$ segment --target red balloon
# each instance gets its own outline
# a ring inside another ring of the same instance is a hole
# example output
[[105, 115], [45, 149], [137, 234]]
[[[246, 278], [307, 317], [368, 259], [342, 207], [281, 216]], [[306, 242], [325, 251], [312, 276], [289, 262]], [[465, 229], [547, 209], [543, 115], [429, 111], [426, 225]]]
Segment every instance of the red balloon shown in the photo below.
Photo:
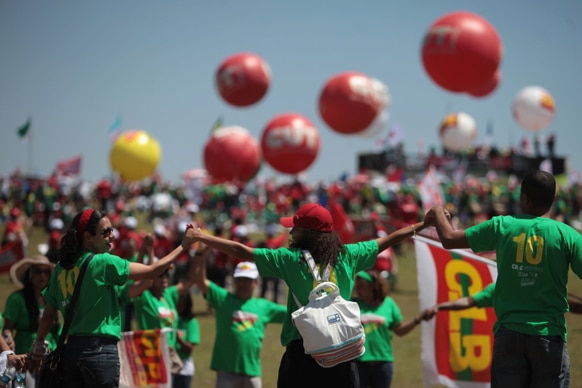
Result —
[[257, 142], [246, 129], [236, 126], [222, 127], [213, 132], [204, 147], [204, 165], [209, 174], [217, 181], [241, 181], [246, 182], [253, 178], [259, 170], [262, 158], [260, 148]]
[[314, 125], [305, 117], [299, 114], [291, 113], [279, 115], [272, 119], [264, 128], [261, 140], [261, 147], [265, 161], [274, 169], [279, 172], [287, 174], [297, 174], [307, 169], [317, 157], [320, 146], [320, 139], [318, 131]]
[[345, 72], [334, 76], [327, 81], [319, 97], [319, 113], [326, 124], [333, 130], [342, 134], [354, 134], [362, 131], [369, 127], [381, 110], [385, 108], [389, 102], [386, 87], [378, 81], [358, 72]]
[[497, 69], [500, 63], [502, 55], [502, 45], [501, 40], [497, 32], [489, 22], [480, 16], [469, 12], [460, 11], [447, 14], [435, 21], [426, 32], [422, 48], [422, 60], [425, 70], [433, 81], [441, 87], [452, 92], [466, 92], [477, 89], [488, 81]]
[[271, 76], [268, 64], [260, 57], [251, 53], [239, 53], [225, 59], [217, 69], [215, 77], [217, 87], [220, 95], [229, 104], [240, 107], [248, 106], [257, 102], [263, 98], [269, 88]]
[[496, 89], [499, 83], [501, 78], [501, 73], [498, 69], [489, 80], [483, 85], [479, 88], [471, 91], [469, 93], [471, 96], [479, 98], [488, 96]]

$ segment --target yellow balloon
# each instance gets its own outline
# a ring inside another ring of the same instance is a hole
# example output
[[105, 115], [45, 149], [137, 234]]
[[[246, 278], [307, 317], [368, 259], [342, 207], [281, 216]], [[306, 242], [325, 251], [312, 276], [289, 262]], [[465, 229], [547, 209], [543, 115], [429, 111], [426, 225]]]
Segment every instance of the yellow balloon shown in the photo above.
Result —
[[150, 176], [154, 173], [161, 157], [161, 149], [158, 142], [146, 132], [142, 130], [130, 130], [119, 135], [112, 146], [109, 157], [112, 170], [118, 173], [123, 181], [136, 181], [141, 180]]

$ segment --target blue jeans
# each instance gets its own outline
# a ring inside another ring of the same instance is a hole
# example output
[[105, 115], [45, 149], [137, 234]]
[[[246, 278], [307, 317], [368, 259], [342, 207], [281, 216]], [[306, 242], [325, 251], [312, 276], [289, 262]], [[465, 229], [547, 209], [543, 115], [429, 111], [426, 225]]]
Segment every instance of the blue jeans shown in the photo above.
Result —
[[491, 371], [491, 387], [534, 388], [553, 388], [564, 388], [570, 386], [570, 364], [567, 346], [560, 336], [538, 336], [524, 334], [507, 329], [502, 326], [495, 335]]
[[190, 388], [193, 377], [192, 375], [179, 375], [175, 374], [177, 375], [172, 375], [172, 388]]
[[93, 336], [70, 336], [64, 352], [64, 388], [76, 388], [80, 387], [89, 388], [117, 388], [119, 385], [120, 373], [120, 363], [116, 339]]
[[357, 364], [359, 374], [360, 386], [362, 388], [390, 388], [393, 375], [393, 363], [389, 361], [367, 362], [358, 361]]

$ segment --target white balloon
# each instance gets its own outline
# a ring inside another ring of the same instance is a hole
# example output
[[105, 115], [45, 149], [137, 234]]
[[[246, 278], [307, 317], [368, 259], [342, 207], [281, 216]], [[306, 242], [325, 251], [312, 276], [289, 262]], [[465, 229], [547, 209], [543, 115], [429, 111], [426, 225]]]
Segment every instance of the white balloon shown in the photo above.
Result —
[[537, 86], [529, 86], [519, 91], [514, 100], [513, 105], [513, 115], [518, 124], [525, 129], [535, 132], [541, 131], [549, 125], [555, 114], [555, 101], [548, 91], [541, 87]]
[[447, 115], [441, 124], [439, 131], [439, 136], [443, 145], [447, 150], [454, 151], [460, 151], [465, 150], [471, 146], [477, 134], [477, 129], [475, 121], [471, 116], [462, 112]]

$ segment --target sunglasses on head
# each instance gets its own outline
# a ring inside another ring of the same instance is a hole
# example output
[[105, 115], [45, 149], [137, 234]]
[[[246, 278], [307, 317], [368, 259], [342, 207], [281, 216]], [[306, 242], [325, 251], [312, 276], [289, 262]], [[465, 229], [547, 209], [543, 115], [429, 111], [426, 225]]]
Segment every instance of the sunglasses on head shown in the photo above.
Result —
[[111, 227], [107, 227], [101, 231], [101, 235], [102, 237], [106, 237], [110, 236], [113, 232], [113, 228]]
[[51, 275], [51, 270], [47, 268], [37, 268], [33, 267], [32, 269], [32, 273], [35, 274], [39, 275], [41, 274], [45, 274], [49, 276]]

